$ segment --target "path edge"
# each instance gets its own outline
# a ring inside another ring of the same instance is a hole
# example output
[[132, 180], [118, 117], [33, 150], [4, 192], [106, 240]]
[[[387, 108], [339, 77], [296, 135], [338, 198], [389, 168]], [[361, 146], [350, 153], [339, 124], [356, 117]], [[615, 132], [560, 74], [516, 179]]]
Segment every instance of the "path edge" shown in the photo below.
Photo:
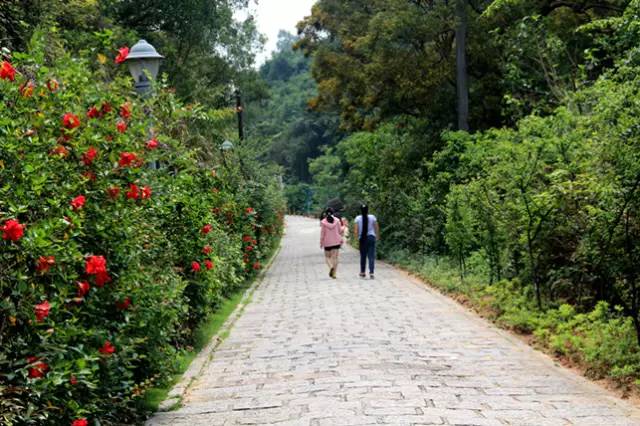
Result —
[[207, 345], [203, 348], [193, 360], [178, 382], [173, 387], [159, 406], [157, 412], [166, 412], [175, 410], [181, 406], [183, 398], [190, 389], [196, 378], [200, 376], [213, 358], [215, 350], [219, 347], [236, 322], [242, 314], [246, 306], [251, 302], [251, 298], [255, 291], [259, 288], [263, 281], [272, 264], [279, 254], [282, 247], [282, 239], [281, 237], [276, 249], [261, 272], [254, 280], [250, 287], [246, 289], [239, 303]]

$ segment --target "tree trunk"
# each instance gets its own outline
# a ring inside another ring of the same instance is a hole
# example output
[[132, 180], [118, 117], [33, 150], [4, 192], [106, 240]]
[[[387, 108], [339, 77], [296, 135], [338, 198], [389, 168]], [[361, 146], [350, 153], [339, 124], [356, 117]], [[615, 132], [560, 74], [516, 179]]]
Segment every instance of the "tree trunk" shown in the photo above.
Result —
[[468, 27], [466, 8], [466, 0], [456, 0], [456, 63], [457, 85], [458, 130], [469, 131], [469, 102], [466, 46], [467, 31]]

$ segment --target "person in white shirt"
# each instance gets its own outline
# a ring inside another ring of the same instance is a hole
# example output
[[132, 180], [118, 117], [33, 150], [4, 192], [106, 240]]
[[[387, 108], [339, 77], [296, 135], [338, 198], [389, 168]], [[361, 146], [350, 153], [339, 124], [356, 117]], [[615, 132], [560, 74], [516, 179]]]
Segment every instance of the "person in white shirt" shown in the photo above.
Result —
[[376, 242], [380, 240], [380, 231], [377, 219], [374, 215], [369, 214], [367, 205], [363, 204], [361, 207], [361, 215], [357, 216], [354, 221], [355, 225], [354, 234], [358, 236], [359, 240], [360, 258], [360, 277], [365, 278], [366, 272], [367, 258], [369, 268], [370, 278], [374, 279], [374, 273], [376, 253]]

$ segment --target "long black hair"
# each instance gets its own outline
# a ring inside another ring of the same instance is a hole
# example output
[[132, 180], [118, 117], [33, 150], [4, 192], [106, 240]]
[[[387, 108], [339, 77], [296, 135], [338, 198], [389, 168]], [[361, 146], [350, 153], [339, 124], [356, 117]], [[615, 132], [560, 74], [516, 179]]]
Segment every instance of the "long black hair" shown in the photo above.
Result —
[[368, 207], [365, 203], [361, 207], [362, 224], [362, 228], [361, 233], [359, 238], [361, 243], [366, 243], [367, 239], [368, 229], [368, 224], [369, 220], [368, 215]]

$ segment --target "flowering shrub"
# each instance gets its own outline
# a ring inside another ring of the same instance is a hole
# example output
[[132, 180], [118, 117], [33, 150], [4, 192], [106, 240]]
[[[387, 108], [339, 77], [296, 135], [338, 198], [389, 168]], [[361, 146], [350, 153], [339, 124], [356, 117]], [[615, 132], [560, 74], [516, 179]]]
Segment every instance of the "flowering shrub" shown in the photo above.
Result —
[[[192, 332], [198, 322], [215, 309], [220, 298], [259, 270], [259, 261], [280, 236], [282, 203], [274, 184], [246, 185], [232, 168], [213, 174], [198, 161], [198, 153], [185, 144], [184, 130], [199, 109], [183, 107], [168, 91], [141, 102], [132, 95], [130, 81], [113, 65], [62, 57], [44, 67], [44, 54], [36, 48], [30, 55], [17, 53], [0, 65], [0, 396], [0, 424], [63, 424], [74, 425], [128, 423], [139, 420], [136, 402], [148, 387], [169, 377], [177, 353], [191, 342]], [[114, 62], [123, 62], [128, 50], [122, 48]], [[160, 170], [149, 167], [150, 162], [161, 162]]]

